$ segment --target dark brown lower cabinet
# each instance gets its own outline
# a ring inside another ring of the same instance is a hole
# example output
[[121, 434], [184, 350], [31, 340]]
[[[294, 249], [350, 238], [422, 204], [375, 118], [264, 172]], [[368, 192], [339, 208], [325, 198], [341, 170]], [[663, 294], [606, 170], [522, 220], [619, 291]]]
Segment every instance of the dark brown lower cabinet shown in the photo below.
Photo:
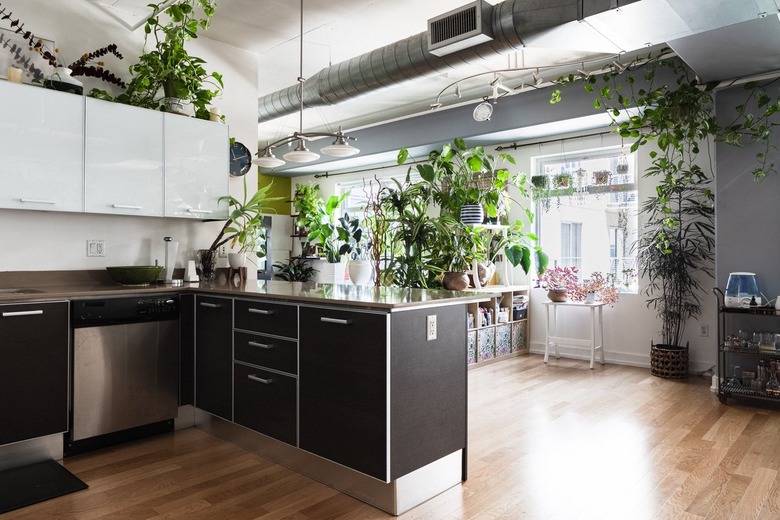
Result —
[[384, 481], [388, 478], [387, 455], [387, 383], [387, 333], [389, 314], [374, 313], [305, 307], [300, 308], [299, 384], [300, 388], [300, 448]]
[[233, 385], [232, 381], [233, 365], [232, 338], [233, 332], [233, 299], [197, 295], [195, 303], [195, 406], [208, 412], [228, 420], [232, 420], [232, 399]]
[[234, 366], [234, 422], [292, 445], [296, 445], [296, 417], [297, 383], [295, 377], [236, 362]]
[[66, 431], [67, 427], [69, 306], [67, 302], [0, 305], [0, 445]]

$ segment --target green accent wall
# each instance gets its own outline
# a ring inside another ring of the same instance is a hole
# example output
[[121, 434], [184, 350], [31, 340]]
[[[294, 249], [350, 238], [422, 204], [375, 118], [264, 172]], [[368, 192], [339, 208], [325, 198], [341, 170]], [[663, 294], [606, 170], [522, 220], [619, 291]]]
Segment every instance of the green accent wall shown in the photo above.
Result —
[[268, 206], [275, 211], [276, 214], [283, 215], [290, 215], [292, 212], [292, 207], [290, 202], [291, 194], [291, 177], [279, 177], [258, 173], [258, 189], [267, 185], [272, 182], [272, 186], [269, 192], [269, 196], [276, 197], [274, 196], [283, 197], [282, 200], [271, 202]]

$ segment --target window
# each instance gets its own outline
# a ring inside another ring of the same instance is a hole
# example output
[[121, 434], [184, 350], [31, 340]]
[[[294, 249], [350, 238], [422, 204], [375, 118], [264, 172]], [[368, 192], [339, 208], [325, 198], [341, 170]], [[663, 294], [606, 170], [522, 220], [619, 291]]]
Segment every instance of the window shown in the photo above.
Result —
[[[377, 183], [371, 178], [359, 179], [359, 180], [340, 182], [336, 184], [336, 195], [339, 197], [345, 193], [349, 192], [348, 196], [341, 205], [341, 211], [348, 214], [362, 217], [370, 195], [375, 194], [379, 187]], [[394, 178], [403, 183], [406, 177], [406, 172], [402, 175], [394, 176], [387, 176], [379, 179], [383, 187], [389, 186], [396, 187], [392, 180]], [[410, 181], [414, 183], [423, 180], [418, 173], [414, 172], [410, 176]]]
[[637, 209], [636, 156], [621, 147], [538, 157], [534, 158], [533, 170], [538, 174], [550, 176], [550, 186], [554, 186], [554, 177], [559, 174], [571, 174], [572, 186], [567, 190], [552, 190], [548, 209], [542, 204], [537, 205], [536, 225], [541, 245], [550, 258], [550, 266], [572, 266], [578, 269], [581, 277], [587, 277], [594, 271], [612, 274], [625, 292], [636, 292], [636, 260], [633, 245], [637, 237]]
[[582, 266], [581, 250], [582, 230], [582, 223], [561, 222], [561, 256], [559, 265], [563, 267], [575, 267], [580, 271]]

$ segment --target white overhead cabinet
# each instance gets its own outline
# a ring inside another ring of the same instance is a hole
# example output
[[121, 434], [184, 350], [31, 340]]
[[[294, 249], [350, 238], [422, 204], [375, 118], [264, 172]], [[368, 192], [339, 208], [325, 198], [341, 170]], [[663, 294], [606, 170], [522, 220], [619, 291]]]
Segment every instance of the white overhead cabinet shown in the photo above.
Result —
[[149, 216], [163, 216], [163, 113], [116, 103], [86, 98], [85, 190], [86, 196], [86, 212], [93, 213], [123, 214]]
[[169, 216], [205, 219], [223, 219], [228, 217], [227, 203], [218, 204], [218, 198], [229, 193], [229, 142], [228, 127], [222, 124], [170, 114], [164, 114], [165, 150], [165, 215]]
[[83, 97], [0, 80], [0, 105], [4, 108], [0, 120], [0, 207], [4, 208], [83, 212], [83, 185], [84, 101]]

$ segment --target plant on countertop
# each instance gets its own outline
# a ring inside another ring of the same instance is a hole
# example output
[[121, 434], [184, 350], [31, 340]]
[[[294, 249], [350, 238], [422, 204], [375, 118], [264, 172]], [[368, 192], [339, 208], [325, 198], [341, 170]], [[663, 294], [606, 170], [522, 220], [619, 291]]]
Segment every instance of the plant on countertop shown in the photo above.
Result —
[[[765, 86], [752, 82], [745, 84], [748, 102], [754, 100], [759, 115], [755, 116], [747, 111], [746, 104], [738, 106], [734, 120], [726, 125], [719, 125], [714, 113], [713, 93], [716, 83], [702, 83], [678, 58], [666, 59], [664, 50], [660, 56], [649, 56], [628, 66], [627, 71], [643, 73], [643, 84], [631, 74], [622, 83], [620, 70], [589, 77], [584, 88], [595, 95], [594, 108], [605, 111], [612, 119], [612, 124], [621, 137], [635, 139], [632, 152], [654, 140], [659, 149], [648, 152], [652, 163], [643, 176], [658, 179], [655, 191], [640, 207], [648, 222], [637, 242], [640, 273], [648, 282], [644, 290], [648, 307], [655, 309], [662, 324], [661, 338], [664, 345], [680, 349], [686, 322], [702, 313], [703, 279], [713, 277], [714, 251], [714, 198], [711, 173], [697, 164], [702, 147], [709, 156], [708, 140], [715, 140], [739, 146], [744, 140], [765, 145], [756, 157], [758, 162], [752, 173], [757, 181], [776, 171], [767, 154], [773, 130], [780, 122], [772, 119], [780, 110], [780, 99], [769, 95]], [[620, 119], [629, 106], [639, 109], [626, 119]], [[552, 94], [551, 103], [560, 102], [560, 89]], [[572, 76], [559, 82], [566, 84], [577, 80]]]
[[[154, 10], [144, 27], [146, 36], [145, 49], [150, 37], [154, 37], [154, 47], [140, 56], [138, 63], [130, 67], [132, 78], [125, 92], [114, 98], [104, 91], [93, 92], [89, 95], [145, 108], [166, 110], [165, 99], [177, 99], [193, 105], [196, 118], [209, 119], [208, 106], [215, 97], [221, 93], [223, 86], [222, 75], [216, 72], [207, 72], [204, 67], [206, 63], [203, 59], [190, 55], [185, 47], [186, 42], [197, 37], [198, 30], [207, 30], [215, 10], [216, 0], [182, 0], [167, 7], [169, 2], [148, 5]], [[164, 24], [160, 18], [163, 13], [169, 18]], [[158, 95], [162, 89], [164, 97]]]
[[315, 271], [314, 267], [308, 265], [307, 260], [300, 258], [292, 258], [285, 262], [277, 262], [272, 265], [275, 269], [274, 273], [274, 277], [287, 281], [308, 282], [314, 275]]
[[210, 247], [209, 251], [217, 251], [219, 247], [229, 242], [232, 248], [238, 247], [238, 252], [258, 251], [264, 236], [263, 231], [263, 213], [269, 209], [269, 203], [282, 199], [284, 197], [272, 197], [268, 195], [272, 185], [272, 182], [258, 189], [249, 199], [246, 181], [244, 176], [243, 197], [241, 201], [230, 195], [223, 196], [217, 199], [221, 202], [226, 201], [231, 209], [228, 218]]

